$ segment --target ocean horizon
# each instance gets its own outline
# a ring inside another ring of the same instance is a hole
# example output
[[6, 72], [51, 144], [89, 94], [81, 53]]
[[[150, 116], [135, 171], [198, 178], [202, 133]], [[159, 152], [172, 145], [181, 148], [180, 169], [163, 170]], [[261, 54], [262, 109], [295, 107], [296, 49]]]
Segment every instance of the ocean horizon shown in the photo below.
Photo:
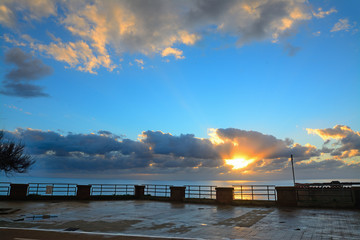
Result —
[[[225, 180], [146, 180], [136, 179], [138, 180], [130, 179], [102, 178], [69, 178], [49, 177], [15, 176], [6, 177], [2, 176], [0, 182], [21, 183], [54, 183], [81, 184], [87, 185], [90, 184], [125, 184], [144, 185], [148, 184], [157, 185], [171, 185], [175, 186], [194, 185], [204, 185], [209, 186], [228, 187], [234, 185], [264, 185], [287, 186], [293, 186], [293, 180]], [[355, 182], [360, 183], [360, 179], [337, 179], [300, 179], [296, 180], [296, 183], [327, 183], [332, 181], [349, 182]]]

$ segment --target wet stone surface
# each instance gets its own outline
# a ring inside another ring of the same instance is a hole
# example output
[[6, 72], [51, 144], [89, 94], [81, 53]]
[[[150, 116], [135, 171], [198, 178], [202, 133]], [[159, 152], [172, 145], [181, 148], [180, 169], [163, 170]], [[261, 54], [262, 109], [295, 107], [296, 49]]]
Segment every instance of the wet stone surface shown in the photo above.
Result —
[[155, 236], [212, 239], [355, 239], [360, 239], [360, 210], [309, 209], [229, 206], [222, 206], [149, 201], [138, 201], [104, 201], [54, 202], [1, 202], [1, 207], [11, 209], [21, 209], [16, 212], [0, 215], [0, 227], [30, 228], [45, 229], [57, 229], [63, 231], [76, 231], [116, 233]]

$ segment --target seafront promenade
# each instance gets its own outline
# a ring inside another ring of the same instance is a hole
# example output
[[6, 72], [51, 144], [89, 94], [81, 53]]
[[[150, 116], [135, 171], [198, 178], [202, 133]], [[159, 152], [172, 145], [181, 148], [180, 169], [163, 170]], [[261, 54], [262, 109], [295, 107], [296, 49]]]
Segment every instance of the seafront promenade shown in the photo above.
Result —
[[[360, 239], [360, 211], [355, 209], [325, 209], [282, 207], [260, 207], [202, 204], [141, 200], [128, 200], [126, 201], [5, 201], [0, 202], [2, 208], [12, 209], [17, 211], [0, 215], [0, 233], [3, 240], [26, 239], [124, 239], [138, 240], [146, 238], [155, 239], [162, 238], [199, 239], [337, 239], [347, 239], [354, 240]], [[18, 229], [55, 230], [59, 232], [27, 231]], [[88, 235], [85, 233], [97, 233]]]
[[203, 186], [191, 185], [181, 186], [159, 185], [99, 184], [88, 185], [41, 183], [18, 184], [2, 183], [0, 200], [0, 232], [2, 239], [18, 240], [23, 239], [129, 239], [133, 240], [166, 238], [187, 239], [346, 239], [360, 239], [360, 191], [358, 183], [343, 183], [336, 182], [325, 184], [304, 184], [286, 187], [276, 187], [272, 185], [235, 185], [231, 187]]

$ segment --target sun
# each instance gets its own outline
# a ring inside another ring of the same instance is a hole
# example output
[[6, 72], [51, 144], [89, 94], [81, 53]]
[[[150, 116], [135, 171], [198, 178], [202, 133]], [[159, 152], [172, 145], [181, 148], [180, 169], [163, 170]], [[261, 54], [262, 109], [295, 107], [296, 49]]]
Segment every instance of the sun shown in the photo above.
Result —
[[235, 158], [233, 159], [225, 159], [226, 164], [231, 165], [232, 165], [234, 170], [243, 168], [245, 167], [253, 161], [252, 159], [247, 159], [249, 160], [242, 158]]

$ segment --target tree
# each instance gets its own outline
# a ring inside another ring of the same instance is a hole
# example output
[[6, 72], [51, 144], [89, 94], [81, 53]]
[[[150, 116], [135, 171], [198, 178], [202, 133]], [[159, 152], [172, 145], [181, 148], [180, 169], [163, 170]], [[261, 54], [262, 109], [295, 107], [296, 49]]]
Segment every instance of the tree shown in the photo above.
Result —
[[25, 145], [21, 143], [16, 143], [12, 141], [8, 140], [4, 140], [4, 132], [0, 130], [0, 172], [3, 171], [7, 174], [13, 172], [22, 173], [26, 172], [29, 167], [35, 163], [35, 162], [30, 155], [25, 154], [24, 151]]

